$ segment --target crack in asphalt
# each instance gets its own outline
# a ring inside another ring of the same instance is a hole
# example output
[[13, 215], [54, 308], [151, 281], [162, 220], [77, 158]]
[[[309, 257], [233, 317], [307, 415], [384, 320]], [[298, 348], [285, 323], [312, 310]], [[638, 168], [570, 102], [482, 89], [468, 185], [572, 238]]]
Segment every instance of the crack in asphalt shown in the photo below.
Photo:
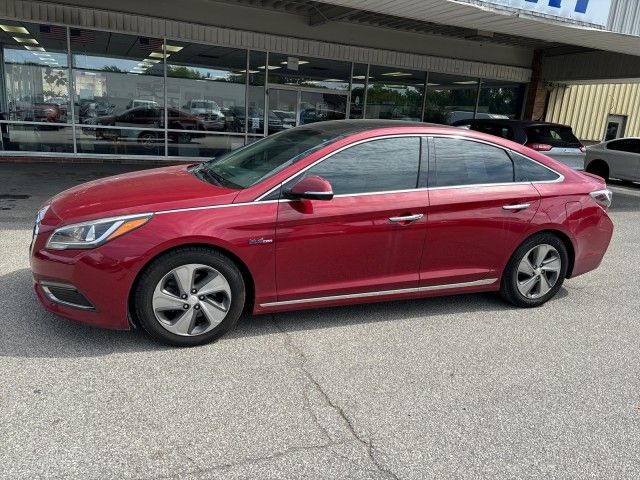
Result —
[[168, 480], [176, 478], [182, 478], [185, 473], [192, 474], [205, 474], [211, 472], [249, 465], [255, 465], [264, 461], [268, 461], [281, 458], [293, 453], [304, 451], [319, 450], [335, 446], [343, 445], [349, 442], [334, 442], [320, 445], [312, 445], [287, 448], [273, 454], [259, 457], [251, 457], [235, 462], [220, 464], [211, 467], [203, 468], [199, 468], [195, 462], [195, 460], [185, 453], [182, 454], [197, 468], [188, 472], [182, 472], [179, 474], [173, 474], [161, 476], [154, 475], [152, 478], [157, 479], [164, 479]]
[[[272, 322], [275, 327], [284, 337], [285, 348], [294, 355], [297, 360], [298, 365], [306, 378], [329, 406], [336, 412], [347, 428], [350, 435], [366, 449], [368, 457], [379, 472], [394, 480], [398, 480], [399, 477], [388, 468], [381, 464], [375, 454], [375, 450], [372, 439], [365, 439], [357, 432], [354, 425], [341, 407], [333, 401], [312, 374], [306, 367], [307, 358], [303, 350], [294, 343], [288, 332], [279, 325], [274, 315], [270, 315]], [[311, 406], [307, 395], [305, 393], [305, 407], [320, 430], [324, 432], [327, 436], [329, 440], [331, 439], [325, 427], [320, 423], [318, 418]]]

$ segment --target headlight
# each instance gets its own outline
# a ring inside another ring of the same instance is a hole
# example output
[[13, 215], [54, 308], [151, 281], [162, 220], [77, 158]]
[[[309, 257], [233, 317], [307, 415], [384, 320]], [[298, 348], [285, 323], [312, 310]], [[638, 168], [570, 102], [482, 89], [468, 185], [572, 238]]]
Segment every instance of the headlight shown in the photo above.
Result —
[[38, 212], [36, 216], [33, 234], [34, 238], [37, 234], [38, 235], [41, 222], [50, 206], [51, 205], [45, 205], [45, 206], [41, 208]]
[[95, 220], [94, 221], [70, 225], [59, 228], [54, 231], [47, 243], [47, 248], [56, 250], [71, 249], [89, 249], [94, 248], [142, 226], [150, 220], [153, 214], [141, 214]]

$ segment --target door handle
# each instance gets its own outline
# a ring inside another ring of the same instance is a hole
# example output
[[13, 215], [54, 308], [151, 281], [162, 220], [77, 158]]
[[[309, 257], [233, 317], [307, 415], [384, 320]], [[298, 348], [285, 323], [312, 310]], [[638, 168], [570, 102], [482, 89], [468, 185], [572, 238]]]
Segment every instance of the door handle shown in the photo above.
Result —
[[411, 215], [399, 217], [390, 217], [388, 220], [393, 223], [406, 222], [413, 222], [422, 219], [424, 215], [422, 214], [413, 214], [415, 215]]
[[531, 204], [527, 203], [523, 203], [525, 204], [510, 205], [506, 205], [502, 206], [503, 210], [512, 211], [525, 210], [529, 208]]

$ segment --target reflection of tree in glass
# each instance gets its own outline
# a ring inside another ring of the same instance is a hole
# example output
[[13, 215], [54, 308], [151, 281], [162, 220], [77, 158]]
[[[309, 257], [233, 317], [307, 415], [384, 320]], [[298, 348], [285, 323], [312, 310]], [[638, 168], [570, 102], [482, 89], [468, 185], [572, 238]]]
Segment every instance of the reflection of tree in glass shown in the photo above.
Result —
[[499, 87], [497, 88], [483, 88], [480, 93], [480, 105], [487, 108], [487, 111], [494, 114], [505, 114], [510, 115], [517, 114], [518, 103], [519, 88], [507, 88]]
[[[387, 118], [396, 118], [409, 117], [419, 119], [421, 115], [422, 103], [422, 92], [412, 87], [393, 87], [383, 84], [373, 84], [369, 89], [367, 96], [367, 105], [391, 105], [395, 107], [392, 112], [386, 112]], [[381, 118], [385, 113], [381, 112]]]
[[44, 91], [43, 94], [46, 96], [54, 96], [58, 95], [58, 91], [56, 91], [56, 88], [65, 87], [67, 83], [65, 72], [61, 70], [54, 70], [50, 67], [46, 67], [43, 74], [43, 77], [49, 89]]
[[229, 72], [223, 71], [224, 76], [212, 76], [211, 72], [208, 71], [204, 73], [194, 68], [183, 66], [168, 65], [167, 70], [168, 77], [191, 79], [198, 80], [211, 80], [234, 83], [245, 83], [244, 74], [234, 74]]
[[121, 73], [125, 73], [126, 72], [115, 65], [107, 65], [102, 68], [102, 71], [107, 72]]

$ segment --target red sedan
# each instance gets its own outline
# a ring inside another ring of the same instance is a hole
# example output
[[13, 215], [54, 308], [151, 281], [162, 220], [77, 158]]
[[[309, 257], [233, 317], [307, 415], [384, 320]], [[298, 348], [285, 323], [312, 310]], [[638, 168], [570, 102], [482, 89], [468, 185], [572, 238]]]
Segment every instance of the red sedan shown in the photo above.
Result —
[[613, 226], [607, 212], [612, 196], [602, 179], [575, 171], [526, 147], [496, 137], [454, 128], [384, 121], [339, 121], [318, 123], [287, 130], [203, 164], [174, 166], [112, 177], [80, 185], [53, 197], [38, 213], [30, 254], [36, 294], [47, 310], [80, 322], [120, 330], [137, 324], [163, 343], [185, 346], [210, 342], [231, 328], [245, 309], [256, 314], [307, 308], [462, 293], [499, 291], [506, 300], [519, 307], [538, 307], [554, 297], [565, 280], [598, 268], [612, 236]]

